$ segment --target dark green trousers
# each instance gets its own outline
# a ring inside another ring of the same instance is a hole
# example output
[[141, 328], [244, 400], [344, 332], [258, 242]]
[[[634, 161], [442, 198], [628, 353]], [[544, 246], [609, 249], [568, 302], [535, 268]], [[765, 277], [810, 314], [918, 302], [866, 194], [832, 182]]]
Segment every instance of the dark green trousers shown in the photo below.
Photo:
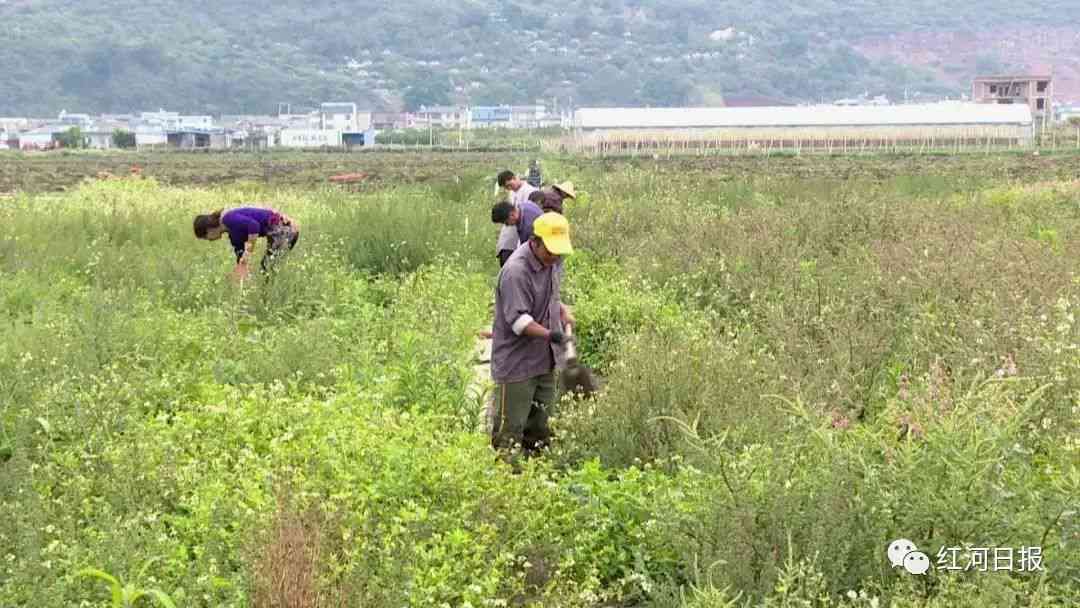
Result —
[[551, 434], [548, 424], [549, 412], [554, 405], [556, 396], [556, 386], [554, 372], [549, 373], [520, 382], [496, 385], [492, 434], [492, 444], [495, 449], [508, 451], [520, 448], [526, 456], [531, 456], [550, 444]]

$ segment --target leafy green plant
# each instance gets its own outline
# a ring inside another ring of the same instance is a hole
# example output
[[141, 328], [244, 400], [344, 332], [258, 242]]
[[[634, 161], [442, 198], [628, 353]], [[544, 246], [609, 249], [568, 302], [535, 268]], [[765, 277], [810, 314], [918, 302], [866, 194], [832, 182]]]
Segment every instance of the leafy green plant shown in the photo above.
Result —
[[75, 126], [70, 128], [63, 132], [55, 136], [58, 143], [65, 149], [78, 149], [87, 147], [87, 140], [80, 127]]
[[[77, 572], [77, 576], [82, 577], [94, 578], [108, 585], [110, 591], [111, 603], [112, 608], [135, 608], [141, 598], [150, 598], [165, 608], [175, 608], [175, 604], [169, 595], [159, 589], [144, 589], [136, 587], [133, 583], [124, 584], [117, 578], [101, 570], [93, 568], [85, 568]], [[146, 568], [157, 560], [152, 560], [145, 564], [140, 572], [140, 576], [145, 572]]]
[[136, 145], [135, 135], [133, 132], [120, 129], [115, 129], [112, 134], [111, 139], [113, 144], [116, 148], [127, 149], [134, 148]]

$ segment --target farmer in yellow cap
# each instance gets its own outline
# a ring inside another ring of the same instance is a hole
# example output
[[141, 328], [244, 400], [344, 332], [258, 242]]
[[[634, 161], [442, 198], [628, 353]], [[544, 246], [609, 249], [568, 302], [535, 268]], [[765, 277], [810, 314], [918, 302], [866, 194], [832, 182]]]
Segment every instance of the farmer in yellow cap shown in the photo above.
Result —
[[550, 444], [551, 433], [548, 424], [548, 412], [556, 399], [555, 368], [555, 348], [566, 340], [563, 330], [575, 322], [570, 311], [561, 301], [562, 257], [572, 253], [568, 223], [563, 215], [546, 212], [533, 223], [533, 237], [513, 253], [500, 271], [496, 290], [491, 365], [491, 374], [496, 385], [491, 444], [510, 460], [519, 447], [527, 458]]

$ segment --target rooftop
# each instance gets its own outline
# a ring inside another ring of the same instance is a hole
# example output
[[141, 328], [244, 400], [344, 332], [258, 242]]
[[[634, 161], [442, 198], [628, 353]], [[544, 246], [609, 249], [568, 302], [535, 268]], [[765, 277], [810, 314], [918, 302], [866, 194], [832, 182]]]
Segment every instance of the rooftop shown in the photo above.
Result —
[[1042, 80], [1052, 80], [1052, 76], [1047, 74], [1045, 75], [1032, 75], [989, 75], [977, 76], [974, 80], [976, 82], [999, 81], [1019, 81]]
[[855, 126], [1031, 124], [1032, 116], [1029, 106], [1021, 104], [998, 105], [952, 102], [933, 104], [882, 106], [829, 106], [718, 108], [583, 108], [576, 111], [574, 119], [576, 127], [588, 129], [611, 128], [679, 128]]
[[454, 106], [433, 106], [431, 107], [421, 107], [418, 113], [423, 114], [429, 114], [433, 113], [444, 114], [448, 114], [464, 112], [465, 108]]

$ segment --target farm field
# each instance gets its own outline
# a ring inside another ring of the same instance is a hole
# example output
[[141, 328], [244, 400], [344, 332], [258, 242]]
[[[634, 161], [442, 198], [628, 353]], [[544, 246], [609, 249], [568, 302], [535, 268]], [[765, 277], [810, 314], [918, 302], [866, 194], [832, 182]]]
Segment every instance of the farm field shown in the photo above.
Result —
[[[509, 161], [525, 167], [530, 155], [485, 152], [371, 152], [357, 153], [280, 152], [262, 153], [240, 152], [189, 153], [181, 152], [80, 152], [36, 153], [0, 152], [0, 194], [55, 192], [73, 189], [85, 180], [97, 180], [104, 174], [120, 177], [131, 175], [133, 166], [142, 175], [164, 185], [212, 187], [229, 184], [255, 184], [272, 187], [316, 187], [330, 185], [334, 175], [362, 173], [367, 176], [358, 184], [349, 186], [350, 191], [367, 190], [411, 184], [436, 184], [466, 173], [482, 173]], [[1080, 155], [1070, 151], [1044, 152], [1037, 157], [1029, 152], [955, 155], [943, 154], [874, 154], [825, 157], [818, 155], [795, 156], [789, 152], [770, 157], [757, 154], [743, 156], [643, 155], [639, 157], [562, 159], [584, 170], [602, 173], [630, 168], [677, 173], [687, 171], [707, 171], [717, 180], [771, 176], [780, 178], [885, 179], [919, 175], [949, 176], [964, 179], [1012, 179], [1035, 180], [1080, 178]]]
[[[526, 158], [497, 155], [307, 155], [277, 159], [284, 168], [267, 179], [255, 155], [5, 155], [0, 164], [0, 225], [0, 606], [111, 606], [108, 585], [78, 572], [91, 567], [139, 590], [159, 590], [137, 605], [222, 606], [885, 607], [1073, 606], [1080, 590], [1080, 170], [1071, 156], [622, 159], [546, 158], [545, 178], [572, 179], [581, 195], [566, 208], [577, 253], [567, 260], [564, 296], [575, 310], [579, 352], [607, 381], [595, 401], [563, 400], [555, 413], [555, 448], [516, 475], [497, 461], [480, 427], [482, 402], [471, 393], [476, 332], [488, 327], [497, 265], [490, 214], [493, 175], [505, 166], [523, 170]], [[301, 221], [300, 243], [271, 283], [234, 287], [228, 245], [195, 240], [190, 225], [194, 214], [263, 200]], [[935, 565], [922, 576], [891, 566], [885, 549], [896, 539], [910, 539]], [[357, 170], [380, 176], [355, 192], [331, 186], [325, 177]], [[96, 180], [99, 171], [125, 176], [131, 163], [141, 165], [141, 177]]]
[[[0, 192], [39, 192], [60, 191], [76, 187], [84, 180], [97, 180], [102, 173], [122, 177], [131, 175], [133, 166], [141, 176], [153, 178], [164, 185], [209, 186], [245, 182], [274, 186], [310, 187], [330, 184], [329, 177], [341, 174], [365, 173], [364, 186], [393, 186], [402, 182], [419, 183], [447, 178], [447, 154], [429, 153], [364, 154], [279, 152], [263, 154], [253, 153], [83, 152], [61, 153], [0, 153]], [[503, 154], [466, 153], [455, 154], [453, 166], [459, 169], [485, 169], [509, 156]]]

